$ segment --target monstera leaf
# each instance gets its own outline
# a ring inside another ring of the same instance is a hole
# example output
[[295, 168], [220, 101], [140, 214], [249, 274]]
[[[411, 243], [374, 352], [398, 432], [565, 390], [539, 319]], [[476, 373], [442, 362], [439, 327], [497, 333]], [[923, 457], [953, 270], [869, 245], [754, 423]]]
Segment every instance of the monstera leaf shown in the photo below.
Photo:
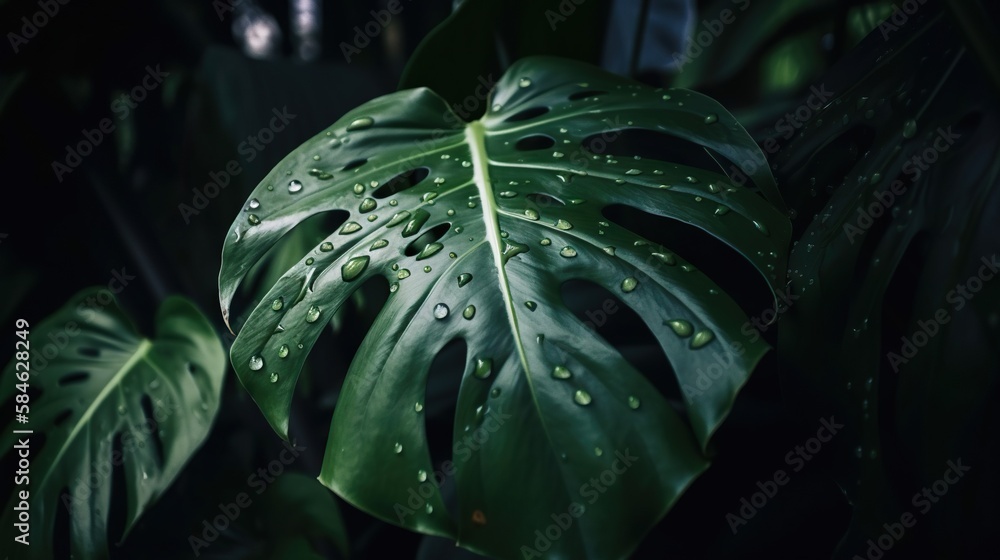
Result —
[[[747, 179], [776, 199], [775, 186], [758, 147], [719, 104], [694, 92], [654, 90], [569, 60], [529, 57], [512, 66], [490, 94], [490, 109], [481, 121], [461, 122], [440, 97], [425, 89], [401, 91], [364, 104], [285, 158], [261, 183], [230, 230], [223, 250], [220, 295], [224, 316], [244, 275], [273, 244], [311, 215], [340, 211], [343, 222], [274, 285], [264, 302], [251, 313], [230, 352], [239, 376], [276, 431], [287, 438], [290, 401], [300, 368], [326, 322], [354, 291], [370, 280], [387, 285], [388, 299], [354, 358], [336, 408], [320, 480], [350, 502], [382, 518], [422, 532], [452, 537], [467, 548], [502, 557], [517, 557], [525, 547], [561, 557], [615, 558], [627, 553], [707, 465], [706, 447], [766, 347], [762, 341], [748, 342], [740, 332], [747, 314], [708, 277], [682, 257], [686, 240], [676, 239], [676, 250], [658, 246], [605, 215], [612, 207], [625, 206], [701, 228], [739, 252], [772, 285], [779, 285], [791, 226], [782, 213], [745, 183]], [[692, 388], [680, 413], [614, 347], [573, 315], [559, 295], [562, 284], [577, 278], [612, 292], [643, 319], [666, 354], [681, 386]], [[440, 349], [455, 340], [464, 341], [467, 354], [455, 411], [453, 462], [432, 464], [422, 413], [429, 370]], [[634, 132], [669, 137], [701, 154], [700, 167], [689, 163], [690, 152], [611, 155]], [[444, 478], [456, 485], [457, 503], [450, 512], [437, 488]]]
[[[168, 487], [205, 438], [217, 410], [225, 365], [225, 354], [210, 324], [192, 304], [180, 297], [165, 300], [157, 315], [157, 337], [151, 340], [140, 336], [106, 289], [83, 291], [48, 319], [29, 329], [29, 390], [26, 394], [15, 388], [15, 371], [25, 371], [13, 361], [4, 372], [1, 400], [9, 402], [22, 393], [30, 396], [28, 422], [6, 427], [1, 440], [9, 455], [15, 453], [14, 445], [27, 438], [31, 464], [29, 492], [31, 530], [29, 557], [54, 558], [53, 543], [69, 541], [70, 552], [78, 558], [102, 558], [108, 556], [108, 523], [113, 504], [123, 504], [126, 533], [145, 510], [149, 508]], [[8, 498], [3, 523], [8, 527], [17, 522], [14, 507], [22, 499], [16, 494]], [[69, 535], [58, 534], [57, 519], [65, 514], [69, 520]], [[116, 496], [113, 488], [119, 469], [124, 481], [124, 496]], [[14, 429], [32, 430], [33, 434], [14, 434]]]

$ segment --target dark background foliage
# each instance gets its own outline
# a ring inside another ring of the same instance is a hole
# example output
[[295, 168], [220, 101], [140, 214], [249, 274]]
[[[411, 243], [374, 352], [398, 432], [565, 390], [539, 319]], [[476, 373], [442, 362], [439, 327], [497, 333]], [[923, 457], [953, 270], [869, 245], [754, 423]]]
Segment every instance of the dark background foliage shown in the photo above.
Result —
[[[713, 96], [731, 110], [762, 145], [773, 137], [777, 150], [766, 149], [795, 225], [792, 289], [819, 284], [809, 302], [783, 318], [781, 341], [773, 327], [764, 336], [777, 349], [758, 368], [717, 437], [714, 463], [636, 550], [635, 558], [817, 558], [844, 557], [865, 553], [867, 539], [909, 507], [910, 495], [939, 477], [946, 460], [963, 456], [973, 468], [970, 478], [886, 555], [891, 558], [958, 558], [998, 550], [988, 528], [996, 526], [997, 416], [990, 406], [997, 396], [1000, 287], [989, 285], [962, 319], [897, 375], [883, 358], [919, 319], [932, 315], [948, 288], [975, 272], [974, 262], [997, 249], [998, 61], [996, 7], [987, 1], [928, 2], [905, 24], [888, 33], [878, 23], [893, 13], [892, 3], [834, 0], [750, 2], [736, 21], [679, 72], [673, 56], [723, 8], [738, 9], [740, 2], [674, 2], [679, 19], [649, 17], [651, 2], [582, 2], [554, 33], [543, 13], [560, 5], [559, 1], [467, 2], [446, 24], [434, 30], [453, 10], [447, 0], [412, 2], [347, 63], [341, 48], [384, 2], [323, 2], [319, 57], [303, 60], [286, 0], [258, 1], [283, 33], [270, 57], [252, 57], [234, 24], [241, 9], [218, 11], [210, 0], [70, 1], [16, 53], [4, 44], [0, 74], [0, 149], [6, 199], [0, 206], [0, 325], [21, 317], [38, 322], [86, 285], [105, 285], [122, 266], [137, 278], [118, 298], [147, 333], [159, 303], [169, 294], [188, 295], [210, 316], [227, 345], [232, 339], [217, 312], [221, 241], [252, 188], [282, 157], [356, 105], [397, 88], [429, 84], [454, 103], [469, 95], [480, 76], [498, 76], [511, 61], [528, 54], [557, 54], [605, 65], [655, 86], [682, 85]], [[230, 373], [213, 433], [171, 488], [112, 553], [116, 558], [184, 558], [192, 555], [186, 538], [245, 486], [248, 476], [277, 457], [283, 445]], [[288, 469], [311, 478], [318, 473], [329, 422], [347, 366], [372, 320], [372, 304], [357, 300], [312, 353], [290, 430], [304, 451]], [[901, 130], [914, 111], [931, 128], [952, 124], [963, 136], [950, 157], [911, 185], [897, 215], [880, 222], [859, 246], [840, 246], [823, 234], [855, 219], [854, 205], [871, 202], [872, 190], [857, 179], [884, 168], [901, 175]], [[340, 502], [354, 557], [472, 558], [449, 542], [404, 531]], [[284, 520], [299, 504], [276, 485], [202, 555], [214, 558], [271, 558]], [[832, 414], [850, 426], [734, 535], [726, 518], [779, 469], [789, 469], [784, 455], [816, 433], [821, 418]], [[666, 361], [623, 312], [603, 327], [632, 362], [653, 370]], [[428, 398], [428, 434], [434, 446], [449, 448], [455, 389], [444, 385]], [[774, 124], [802, 104], [821, 83], [837, 100], [788, 138]], [[57, 179], [53, 163], [107, 117], [117, 125], [76, 168]], [[122, 120], [114, 110], [114, 100], [140, 83], [150, 65], [170, 74]], [[296, 117], [249, 161], [239, 145], [285, 106]], [[234, 159], [243, 169], [195, 215], [179, 209]], [[19, 32], [22, 17], [39, 10], [35, 1], [0, 3], [1, 30]], [[737, 286], [749, 272], [711, 254], [698, 263]], [[858, 407], [861, 395], [843, 388], [849, 379], [858, 387], [873, 377], [878, 391], [864, 398], [877, 423]], [[876, 467], [854, 466], [855, 447], [879, 451]], [[862, 96], [889, 101], [874, 118], [864, 116]], [[855, 321], [872, 317], [871, 335], [848, 337]], [[713, 247], [708, 239], [690, 238], [693, 256]], [[122, 503], [112, 503], [112, 528], [121, 528]], [[321, 555], [337, 557], [333, 542], [316, 542]], [[817, 226], [822, 213], [834, 214], [834, 226]], [[871, 266], [875, 257], [893, 265], [888, 271]], [[748, 316], [765, 308], [749, 297]]]

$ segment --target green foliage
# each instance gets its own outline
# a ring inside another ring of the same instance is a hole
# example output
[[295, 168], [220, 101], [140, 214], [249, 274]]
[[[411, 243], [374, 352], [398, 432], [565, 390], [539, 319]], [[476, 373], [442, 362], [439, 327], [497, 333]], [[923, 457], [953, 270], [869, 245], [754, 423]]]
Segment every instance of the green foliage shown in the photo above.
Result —
[[[111, 501], [125, 501], [125, 534], [155, 501], [166, 490], [207, 435], [218, 408], [226, 357], [215, 333], [205, 317], [188, 301], [177, 297], [165, 300], [156, 317], [157, 334], [152, 340], [141, 336], [114, 301], [102, 306], [107, 290], [84, 290], [48, 319], [30, 329], [31, 369], [30, 436], [11, 433], [21, 425], [6, 426], [0, 441], [9, 454], [18, 452], [12, 448], [21, 437], [31, 439], [30, 511], [33, 527], [29, 551], [35, 558], [52, 558], [54, 542], [68, 538], [54, 531], [59, 508], [67, 508], [70, 519], [68, 540], [71, 552], [79, 558], [96, 558], [108, 555], [107, 535]], [[0, 401], [9, 402], [17, 393], [14, 361], [4, 370]], [[125, 497], [112, 493], [112, 467], [121, 467], [125, 482]], [[17, 496], [8, 498], [2, 523], [9, 528], [15, 521]], [[47, 348], [58, 348], [58, 353], [49, 359]]]
[[[771, 203], [726, 175], [720, 163], [698, 167], [683, 154], [594, 153], [593, 138], [614, 138], [637, 131], [668, 134], [722, 161], [740, 162], [757, 187], [781, 204], [760, 150], [726, 111], [712, 99], [686, 90], [655, 90], [572, 61], [538, 57], [519, 61], [499, 80], [483, 120], [463, 123], [442, 99], [427, 89], [401, 91], [363, 104], [285, 158], [256, 189], [226, 238], [219, 293], [224, 314], [248, 270], [276, 243], [310, 217], [338, 211], [347, 217], [277, 281], [244, 325], [230, 353], [240, 379], [278, 433], [287, 438], [290, 403], [300, 369], [322, 329], [341, 305], [367, 280], [388, 284], [388, 299], [352, 363], [334, 415], [320, 480], [352, 503], [384, 519], [426, 533], [453, 537], [464, 547], [503, 557], [515, 557], [556, 514], [588, 499], [586, 484], [629, 453], [640, 457], [587, 511], [552, 549], [571, 557], [616, 557], [628, 553], [706, 466], [708, 442], [767, 346], [760, 341], [740, 346], [744, 311], [710, 279], [668, 248], [659, 247], [604, 215], [619, 204], [703, 229], [737, 251], [774, 287], [779, 285], [791, 224]], [[685, 394], [688, 424], [650, 383], [601, 337], [577, 320], [561, 299], [560, 285], [570, 279], [586, 280], [614, 294], [641, 316], [664, 350], [681, 386], [695, 386], [697, 374], [725, 353], [732, 357], [731, 373], [697, 394]], [[452, 340], [463, 340], [467, 349], [454, 426], [458, 510], [452, 516], [437, 489], [414, 512], [409, 492], [431, 488], [432, 465], [422, 415], [425, 387], [434, 357]], [[478, 450], [460, 449], [459, 440], [473, 432], [488, 436]]]

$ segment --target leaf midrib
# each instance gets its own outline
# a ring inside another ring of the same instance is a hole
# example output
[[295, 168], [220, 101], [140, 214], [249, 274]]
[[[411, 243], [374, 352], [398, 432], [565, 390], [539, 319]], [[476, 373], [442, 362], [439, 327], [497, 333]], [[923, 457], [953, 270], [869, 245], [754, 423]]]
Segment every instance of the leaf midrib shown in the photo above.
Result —
[[[63, 443], [51, 465], [58, 465], [62, 457], [72, 445], [72, 443], [85, 426], [89, 424], [91, 418], [102, 405], [110, 392], [120, 384], [120, 379], [133, 369], [136, 363], [145, 359], [153, 343], [149, 339], [143, 338], [130, 358], [119, 369], [105, 385], [81, 417]], [[52, 468], [44, 476], [40, 486], [44, 487], [50, 475], [57, 470]]]
[[496, 202], [488, 169], [489, 160], [484, 141], [485, 134], [483, 125], [479, 120], [468, 123], [465, 132], [465, 138], [470, 150], [473, 172], [473, 180], [479, 193], [487, 237], [490, 246], [507, 315], [522, 368], [530, 383], [530, 371], [522, 342], [521, 335], [503, 259], [503, 242], [500, 231], [498, 206]]

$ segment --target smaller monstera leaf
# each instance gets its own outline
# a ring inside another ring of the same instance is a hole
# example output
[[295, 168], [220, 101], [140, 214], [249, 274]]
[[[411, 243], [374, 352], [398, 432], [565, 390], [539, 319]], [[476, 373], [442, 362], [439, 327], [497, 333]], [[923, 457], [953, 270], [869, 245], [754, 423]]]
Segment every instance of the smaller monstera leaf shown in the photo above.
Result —
[[[742, 255], [773, 286], [780, 285], [790, 230], [761, 151], [721, 105], [692, 91], [652, 89], [574, 61], [542, 57], [520, 60], [496, 83], [484, 119], [467, 123], [456, 116], [445, 101], [427, 89], [401, 91], [364, 104], [285, 158], [257, 188], [225, 240], [219, 293], [224, 316], [246, 272], [276, 241], [311, 216], [342, 211], [346, 220], [286, 273], [249, 317], [230, 352], [238, 375], [277, 432], [286, 438], [291, 395], [306, 357], [324, 326], [350, 295], [371, 278], [388, 284], [388, 299], [351, 364], [334, 416], [320, 480], [350, 502], [382, 518], [425, 533], [449, 536], [467, 548], [502, 557], [517, 557], [559, 513], [585, 511], [547, 553], [554, 557], [605, 558], [625, 556], [706, 466], [708, 442], [767, 346], [740, 334], [747, 315], [715, 282], [684, 259], [685, 239], [677, 238], [675, 248], [662, 248], [605, 213], [612, 207], [625, 206], [703, 229]], [[652, 331], [685, 391], [686, 419], [605, 339], [576, 318], [561, 298], [561, 285], [577, 278], [615, 293]], [[455, 412], [453, 461], [440, 472], [456, 487], [458, 504], [451, 513], [437, 489], [422, 414], [429, 371], [440, 350], [455, 339], [465, 341], [467, 355]], [[671, 137], [705, 156], [697, 166], [689, 151], [622, 155], [616, 141], [636, 132]], [[721, 166], [726, 160], [740, 164], [730, 179]], [[748, 177], [774, 204], [744, 185]]]
[[[166, 489], [205, 439], [217, 410], [225, 367], [225, 353], [211, 325], [191, 303], [177, 296], [165, 300], [156, 317], [157, 337], [150, 339], [142, 337], [105, 289], [88, 289], [78, 294], [52, 316], [28, 329], [29, 359], [27, 383], [16, 376], [26, 370], [21, 361], [12, 361], [4, 371], [0, 400], [7, 402], [29, 395], [28, 423], [7, 426], [0, 438], [7, 453], [15, 453], [14, 444], [29, 439], [31, 532], [29, 554], [33, 558], [53, 558], [53, 543], [68, 540], [71, 553], [78, 558], [100, 558], [108, 556], [108, 521], [113, 502], [125, 503], [125, 534]], [[17, 521], [13, 508], [21, 500], [16, 494], [8, 497], [3, 522], [7, 528]], [[55, 534], [59, 508], [67, 508], [70, 535]], [[125, 497], [115, 497], [112, 490], [115, 469], [122, 469]], [[14, 434], [15, 429], [33, 430], [31, 434]]]

